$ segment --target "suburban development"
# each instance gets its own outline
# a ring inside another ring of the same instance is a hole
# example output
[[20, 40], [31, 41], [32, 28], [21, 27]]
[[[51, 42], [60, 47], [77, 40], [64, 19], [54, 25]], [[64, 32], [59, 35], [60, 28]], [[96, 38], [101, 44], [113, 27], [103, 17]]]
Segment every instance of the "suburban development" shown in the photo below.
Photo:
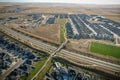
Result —
[[104, 7], [101, 5], [88, 5], [88, 6], [76, 4], [72, 4], [44, 3], [0, 3], [0, 80], [120, 80], [120, 5], [104, 5]]

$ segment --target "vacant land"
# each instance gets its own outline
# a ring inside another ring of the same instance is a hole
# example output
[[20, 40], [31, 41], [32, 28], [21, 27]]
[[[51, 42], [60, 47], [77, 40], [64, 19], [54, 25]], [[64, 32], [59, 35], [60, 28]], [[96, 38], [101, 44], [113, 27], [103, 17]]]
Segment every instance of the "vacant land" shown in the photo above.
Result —
[[106, 40], [105, 42], [105, 40], [101, 40], [89, 39], [82, 39], [78, 40], [74, 39], [69, 39], [69, 43], [67, 43], [67, 48], [69, 49], [73, 48], [72, 49], [79, 51], [86, 52], [87, 51], [88, 52], [89, 50], [89, 46], [91, 42], [97, 42], [104, 43], [110, 45], [114, 45], [114, 43], [110, 41]]
[[[120, 22], [120, 20], [118, 16], [120, 16], [120, 6], [118, 5], [86, 5], [88, 6], [83, 5], [79, 5], [75, 4], [77, 5], [71, 4], [53, 4], [49, 5], [45, 4], [41, 5], [37, 4], [36, 5], [32, 4], [34, 5], [23, 5], [22, 8], [26, 7], [27, 8], [31, 8], [28, 10], [24, 11], [24, 13], [70, 13], [70, 14], [74, 13], [78, 13], [78, 14], [80, 13], [89, 14], [87, 15], [92, 14], [102, 15], [110, 19]], [[109, 16], [110, 15], [112, 16]]]
[[75, 40], [69, 39], [69, 44], [68, 42], [66, 47], [68, 47], [66, 48], [73, 50], [71, 49], [78, 51], [84, 52], [88, 52], [89, 46], [89, 44], [90, 40], [86, 39]]
[[[2, 4], [1, 2], [0, 6], [0, 10], [10, 10], [23, 9], [27, 9], [23, 11], [22, 10], [20, 14], [26, 14], [33, 13], [31, 14], [38, 13], [70, 13], [70, 14], [74, 13], [78, 13], [93, 14], [102, 15], [110, 19], [115, 20], [119, 22], [120, 22], [120, 20], [118, 16], [120, 16], [120, 5], [86, 5], [88, 6], [84, 5], [70, 4], [49, 4], [45, 3], [47, 4], [43, 4], [37, 3], [39, 4], [35, 3], [37, 4], [23, 4], [25, 3], [16, 5], [14, 4]], [[1, 16], [8, 14], [13, 14], [11, 13], [0, 13]], [[16, 13], [14, 14], [18, 14], [20, 13]]]
[[[28, 22], [25, 23], [25, 22], [18, 24], [20, 23], [12, 22], [8, 22], [4, 24], [6, 26], [13, 27], [13, 28], [28, 32], [34, 35], [39, 37], [39, 38], [52, 43], [59, 44], [60, 44], [60, 23], [49, 24], [45, 24], [37, 25], [33, 27], [34, 24], [32, 24]], [[16, 16], [20, 18], [22, 18], [17, 20], [26, 19], [24, 18], [29, 19], [29, 17], [21, 15]], [[28, 26], [26, 28], [22, 28], [19, 26]]]
[[120, 22], [120, 15], [119, 14], [117, 15], [102, 15], [105, 17], [109, 19], [113, 20], [117, 22]]
[[120, 58], [120, 47], [109, 45], [104, 44], [96, 42], [92, 42], [91, 44], [90, 51], [93, 52], [98, 53], [103, 55], [117, 57], [115, 58]]
[[47, 25], [44, 25], [40, 27], [36, 27], [32, 33], [41, 37], [42, 37], [47, 41], [58, 44], [60, 43], [60, 28], [59, 24], [51, 24]]

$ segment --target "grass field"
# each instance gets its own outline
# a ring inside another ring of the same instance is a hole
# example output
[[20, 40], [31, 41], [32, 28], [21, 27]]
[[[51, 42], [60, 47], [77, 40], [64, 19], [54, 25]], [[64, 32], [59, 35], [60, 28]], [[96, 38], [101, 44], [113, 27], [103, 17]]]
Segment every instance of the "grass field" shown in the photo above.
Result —
[[43, 69], [38, 75], [36, 78], [36, 80], [44, 80], [45, 75], [48, 70], [49, 70], [52, 65], [52, 57], [48, 62], [47, 64]]
[[66, 19], [58, 19], [57, 18], [56, 23], [60, 24], [61, 28], [60, 29], [60, 41], [61, 43], [65, 42], [65, 36], [64, 36], [66, 29], [65, 25], [66, 23]]
[[92, 42], [91, 44], [90, 51], [96, 53], [102, 54], [107, 56], [111, 56], [117, 58], [119, 58], [120, 60], [120, 47], [109, 45], [104, 44], [96, 42]]
[[64, 23], [61, 27], [61, 32], [60, 37], [61, 43], [65, 42], [65, 36], [64, 38], [65, 29], [65, 25]]
[[32, 65], [35, 66], [35, 69], [30, 71], [31, 72], [30, 75], [26, 76], [22, 76], [21, 79], [22, 80], [31, 80], [36, 73], [41, 69], [44, 64], [46, 60], [46, 57], [44, 60], [37, 62], [34, 64]]

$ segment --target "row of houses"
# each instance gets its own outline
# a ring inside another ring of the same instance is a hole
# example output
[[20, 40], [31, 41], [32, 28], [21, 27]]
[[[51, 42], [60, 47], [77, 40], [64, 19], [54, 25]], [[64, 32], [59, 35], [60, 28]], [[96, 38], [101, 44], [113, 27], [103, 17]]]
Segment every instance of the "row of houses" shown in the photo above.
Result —
[[25, 62], [22, 64], [16, 69], [9, 74], [6, 79], [9, 80], [15, 80], [13, 79], [17, 80], [17, 79], [19, 80], [20, 79], [20, 75], [21, 76], [29, 75], [31, 73], [28, 71], [35, 69], [35, 66], [33, 66], [34, 62], [42, 61], [40, 60], [43, 59], [36, 54], [30, 49], [18, 44], [14, 42], [12, 42], [9, 40], [10, 39], [3, 36], [1, 37], [0, 38], [0, 48], [4, 50], [5, 50], [12, 55], [13, 55], [12, 57], [4, 53], [0, 53], [0, 72], [2, 75], [2, 70], [9, 68], [11, 65], [11, 63], [16, 59], [13, 59], [13, 56], [17, 58], [17, 59], [21, 59]]
[[[47, 75], [46, 80], [91, 80], [91, 77], [91, 76], [83, 72], [79, 72], [71, 68], [68, 68], [68, 69], [64, 67], [58, 62], [54, 62], [54, 67], [53, 65], [54, 68], [51, 74], [50, 73], [46, 73], [46, 77]], [[95, 76], [92, 78], [92, 80], [99, 80], [99, 78]]]

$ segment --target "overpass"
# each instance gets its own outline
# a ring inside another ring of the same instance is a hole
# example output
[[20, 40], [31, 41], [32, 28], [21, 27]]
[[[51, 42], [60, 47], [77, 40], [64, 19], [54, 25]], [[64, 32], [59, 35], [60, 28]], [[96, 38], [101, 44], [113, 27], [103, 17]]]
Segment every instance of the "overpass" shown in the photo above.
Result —
[[[95, 68], [97, 68], [98, 66], [99, 70], [100, 70], [108, 72], [106, 73], [110, 73], [114, 75], [115, 75], [116, 71], [118, 73], [120, 73], [120, 65], [116, 64], [115, 64], [101, 60], [85, 56], [81, 55], [82, 54], [75, 53], [65, 50], [61, 48], [58, 48], [54, 46], [47, 44], [41, 41], [34, 38], [28, 37], [30, 36], [25, 36], [24, 34], [20, 33], [17, 32], [9, 28], [4, 26], [0, 26], [0, 31], [11, 37], [16, 39], [17, 40], [21, 42], [26, 42], [29, 44], [25, 44], [30, 46], [46, 52], [52, 53], [51, 56], [55, 55], [56, 51], [59, 51], [57, 55], [58, 56], [69, 61], [71, 61], [71, 62], [76, 64], [78, 65], [80, 64], [75, 62], [81, 62], [81, 61], [89, 64], [96, 65]], [[32, 43], [34, 45], [29, 45]]]

